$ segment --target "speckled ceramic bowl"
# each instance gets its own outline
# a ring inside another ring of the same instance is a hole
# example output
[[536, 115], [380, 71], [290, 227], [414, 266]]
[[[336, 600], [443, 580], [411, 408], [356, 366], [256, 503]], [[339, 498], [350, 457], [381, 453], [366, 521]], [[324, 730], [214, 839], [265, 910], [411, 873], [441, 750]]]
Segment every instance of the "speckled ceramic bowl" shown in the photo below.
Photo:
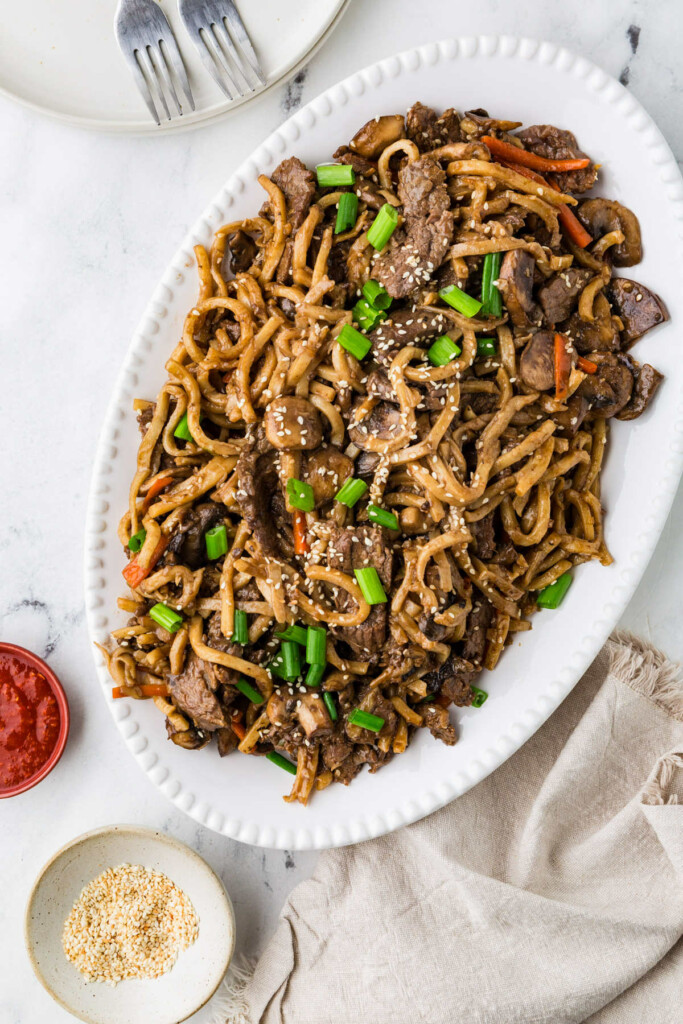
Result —
[[[83, 834], [59, 850], [42, 870], [30, 894], [25, 919], [25, 934], [28, 953], [36, 976], [55, 1000], [73, 1015], [90, 1024], [176, 1024], [190, 1016], [208, 1001], [220, 984], [231, 961], [235, 942], [235, 923], [232, 904], [219, 878], [200, 856], [180, 842], [161, 833], [137, 826], [119, 825], [99, 829]], [[196, 942], [181, 954], [172, 970], [158, 979], [121, 981], [116, 987], [87, 981], [66, 958], [61, 943], [63, 924], [83, 887], [106, 869], [124, 863], [138, 864], [164, 873], [189, 896], [199, 917], [199, 934]]]

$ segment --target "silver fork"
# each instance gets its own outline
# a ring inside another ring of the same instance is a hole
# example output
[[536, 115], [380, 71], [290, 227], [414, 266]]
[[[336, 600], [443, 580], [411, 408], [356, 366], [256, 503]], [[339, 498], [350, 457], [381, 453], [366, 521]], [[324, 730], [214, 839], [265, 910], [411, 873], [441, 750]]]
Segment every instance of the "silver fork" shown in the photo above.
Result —
[[119, 0], [115, 16], [114, 26], [119, 45], [133, 73], [134, 79], [150, 113], [158, 126], [162, 115], [170, 121], [175, 114], [171, 114], [166, 96], [171, 98], [178, 116], [182, 116], [183, 110], [176, 87], [176, 81], [180, 85], [192, 112], [195, 106], [184, 63], [171, 27], [164, 13], [154, 0]]
[[255, 52], [233, 0], [179, 0], [179, 12], [186, 28], [199, 53], [204, 64], [216, 83], [226, 96], [232, 100], [253, 91], [266, 82]]

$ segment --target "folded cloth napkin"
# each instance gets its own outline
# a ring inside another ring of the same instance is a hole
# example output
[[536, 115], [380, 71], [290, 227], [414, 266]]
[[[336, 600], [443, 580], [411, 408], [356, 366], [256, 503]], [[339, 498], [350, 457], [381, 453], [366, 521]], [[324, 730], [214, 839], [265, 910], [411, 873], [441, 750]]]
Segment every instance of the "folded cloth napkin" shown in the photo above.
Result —
[[683, 688], [677, 667], [645, 643], [623, 635], [611, 639], [576, 688], [535, 736], [486, 780], [439, 812], [395, 834], [322, 855], [313, 877], [294, 890], [283, 910], [280, 923], [245, 990], [246, 1014], [232, 1013], [227, 1021], [254, 1024], [447, 1024], [574, 1024], [679, 1024], [683, 1019], [683, 805]]

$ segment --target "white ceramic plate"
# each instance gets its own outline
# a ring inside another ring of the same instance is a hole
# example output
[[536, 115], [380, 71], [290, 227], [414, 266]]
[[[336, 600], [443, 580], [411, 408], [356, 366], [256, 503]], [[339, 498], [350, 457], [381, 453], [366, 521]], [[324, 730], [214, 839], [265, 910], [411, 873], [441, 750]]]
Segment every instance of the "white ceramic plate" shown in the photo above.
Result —
[[0, 36], [0, 92], [39, 110], [81, 127], [117, 132], [152, 133], [181, 129], [218, 119], [295, 72], [321, 46], [342, 15], [350, 0], [260, 0], [256, 3], [237, 0], [237, 5], [264, 71], [267, 85], [244, 98], [229, 101], [209, 76], [180, 19], [176, 0], [159, 0], [175, 34], [187, 68], [197, 109], [158, 128], [150, 117], [117, 44], [112, 23], [116, 4], [78, 0], [57, 4], [52, 0], [35, 0], [21, 4], [0, 0], [3, 27]]
[[[491, 695], [484, 708], [459, 713], [461, 741], [450, 749], [421, 731], [409, 749], [376, 775], [362, 774], [347, 788], [337, 785], [315, 795], [307, 809], [281, 800], [291, 781], [266, 760], [235, 756], [221, 760], [213, 748], [188, 753], [167, 742], [158, 710], [144, 702], [110, 701], [111, 712], [141, 767], [168, 797], [197, 820], [222, 833], [253, 844], [286, 848], [322, 848], [362, 840], [391, 830], [432, 812], [483, 779], [532, 735], [575, 684], [609, 634], [634, 591], [655, 546], [676, 489], [683, 460], [682, 367], [677, 336], [683, 323], [682, 250], [683, 183], [672, 155], [656, 126], [631, 94], [600, 69], [554, 45], [526, 40], [484, 37], [446, 41], [412, 50], [362, 70], [320, 96], [277, 130], [233, 176], [193, 228], [162, 279], [133, 340], [109, 408], [94, 473], [87, 531], [87, 604], [91, 638], [101, 640], [124, 619], [116, 610], [123, 561], [115, 526], [125, 505], [139, 440], [131, 403], [135, 396], [154, 397], [165, 378], [163, 367], [197, 292], [191, 245], [196, 241], [207, 245], [219, 224], [250, 214], [263, 202], [256, 175], [269, 172], [286, 154], [297, 154], [311, 166], [325, 160], [371, 116], [405, 110], [417, 99], [435, 106], [484, 107], [498, 115], [530, 123], [549, 122], [576, 130], [582, 147], [602, 164], [600, 191], [634, 208], [641, 221], [646, 259], [632, 274], [664, 296], [673, 320], [636, 345], [636, 356], [658, 366], [668, 376], [651, 409], [634, 423], [614, 423], [603, 480], [607, 539], [616, 561], [609, 569], [593, 563], [581, 567], [560, 611], [539, 613], [532, 630], [505, 652], [499, 667], [482, 682]], [[99, 675], [106, 693], [111, 685], [98, 656]]]
[[[187, 1018], [207, 1002], [219, 986], [231, 962], [235, 943], [235, 921], [231, 902], [219, 878], [196, 852], [165, 834], [136, 826], [119, 825], [101, 828], [79, 836], [56, 853], [42, 870], [29, 897], [25, 921], [26, 944], [34, 971], [45, 988], [64, 1008], [89, 1024], [175, 1024]], [[84, 886], [108, 868], [124, 863], [137, 864], [164, 873], [189, 896], [199, 918], [199, 934], [194, 944], [180, 954], [173, 968], [158, 979], [121, 981], [116, 987], [89, 982], [66, 960], [61, 943], [63, 924]]]

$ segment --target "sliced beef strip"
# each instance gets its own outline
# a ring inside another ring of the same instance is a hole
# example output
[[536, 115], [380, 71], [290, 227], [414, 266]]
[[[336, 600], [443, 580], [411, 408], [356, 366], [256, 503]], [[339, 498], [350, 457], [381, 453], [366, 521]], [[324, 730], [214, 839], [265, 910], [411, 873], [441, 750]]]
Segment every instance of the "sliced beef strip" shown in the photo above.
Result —
[[206, 564], [207, 558], [204, 538], [206, 531], [217, 525], [225, 518], [225, 508], [216, 502], [209, 501], [198, 505], [184, 507], [179, 514], [178, 524], [175, 529], [168, 547], [168, 551], [172, 552], [177, 558], [179, 562], [193, 570], [197, 569]]
[[614, 311], [622, 321], [621, 344], [623, 349], [627, 349], [648, 331], [659, 324], [669, 320], [669, 313], [659, 296], [642, 285], [626, 278], [613, 278], [608, 286], [607, 295]]
[[476, 549], [477, 556], [483, 561], [489, 561], [495, 553], [496, 547], [495, 529], [494, 522], [495, 512], [491, 512], [487, 516], [468, 524], [469, 529], [473, 537]]
[[582, 319], [577, 310], [565, 321], [559, 327], [560, 333], [567, 335], [572, 341], [580, 354], [586, 354], [598, 351], [607, 352], [618, 350], [620, 346], [620, 338], [618, 328], [618, 324], [612, 315], [609, 304], [604, 295], [598, 294], [595, 299], [593, 308], [594, 320], [590, 322]]
[[229, 725], [224, 712], [214, 691], [218, 685], [218, 680], [212, 665], [197, 656], [193, 650], [186, 657], [183, 671], [176, 675], [169, 675], [168, 684], [173, 701], [181, 710], [185, 712], [200, 729], [212, 731]]
[[423, 717], [424, 724], [435, 738], [439, 739], [447, 745], [454, 745], [457, 741], [457, 734], [449, 719], [448, 709], [432, 703], [427, 702], [420, 707], [420, 712]]
[[230, 236], [227, 242], [221, 268], [223, 276], [226, 280], [231, 279], [239, 273], [244, 273], [251, 267], [258, 252], [258, 248], [255, 241], [241, 229]]
[[[360, 526], [353, 528], [337, 528], [333, 531], [327, 550], [328, 567], [339, 569], [354, 578], [354, 570], [374, 565], [386, 593], [390, 591], [393, 568], [393, 559], [386, 532], [382, 528], [374, 526]], [[331, 627], [332, 632], [341, 640], [348, 644], [356, 659], [366, 661], [380, 655], [386, 638], [387, 618], [387, 603], [372, 605], [368, 618], [358, 626], [348, 627]], [[346, 592], [339, 590], [335, 598], [336, 607], [343, 612], [354, 605], [354, 601]]]
[[307, 215], [315, 193], [315, 178], [312, 172], [296, 157], [290, 157], [280, 163], [271, 176], [272, 180], [282, 191], [286, 197], [288, 217], [294, 230], [298, 229]]
[[598, 366], [597, 372], [586, 376], [576, 392], [588, 401], [592, 411], [607, 418], [614, 416], [622, 410], [630, 401], [634, 385], [634, 377], [638, 374], [631, 369], [637, 364], [621, 353], [607, 353], [597, 352], [591, 354], [591, 358]]
[[537, 298], [542, 308], [547, 322], [553, 326], [569, 318], [576, 308], [578, 298], [586, 285], [593, 275], [590, 270], [583, 268], [570, 267], [554, 275], [537, 289]]
[[535, 261], [530, 253], [523, 249], [509, 250], [504, 256], [499, 274], [499, 286], [506, 309], [514, 326], [526, 331], [532, 326], [541, 324], [542, 313], [533, 296]]
[[477, 593], [474, 599], [473, 607], [467, 619], [465, 634], [462, 650], [462, 657], [476, 666], [481, 666], [487, 644], [486, 633], [493, 620], [494, 608], [487, 599]]
[[264, 554], [276, 558], [289, 557], [293, 550], [288, 532], [283, 529], [282, 516], [282, 507], [284, 503], [280, 489], [277, 469], [273, 453], [263, 454], [254, 451], [242, 453], [236, 467], [238, 481], [238, 488], [236, 492], [236, 501], [244, 518], [259, 543]]
[[405, 225], [395, 233], [373, 266], [373, 276], [382, 283], [393, 298], [403, 298], [409, 295], [417, 285], [426, 283], [438, 269], [446, 256], [453, 237], [453, 220], [445, 173], [438, 163], [430, 157], [423, 157], [402, 167], [399, 173], [398, 194], [403, 206]]
[[335, 726], [334, 733], [331, 735], [323, 738], [321, 742], [321, 750], [324, 766], [329, 770], [335, 770], [352, 754], [353, 746], [348, 739], [345, 734], [342, 723], [338, 722]]
[[151, 402], [138, 412], [137, 417], [137, 423], [140, 434], [144, 438], [155, 411], [156, 404]]
[[452, 108], [445, 110], [439, 117], [432, 108], [416, 101], [406, 114], [406, 123], [407, 135], [417, 146], [421, 152], [426, 152], [451, 143], [459, 142], [461, 138], [460, 129], [460, 119], [458, 113]]
[[471, 686], [480, 671], [471, 662], [451, 652], [446, 661], [437, 669], [427, 674], [423, 678], [427, 685], [428, 693], [440, 693], [450, 700], [457, 706], [468, 706], [473, 698]]
[[[533, 125], [518, 133], [517, 137], [521, 140], [525, 148], [538, 155], [550, 159], [562, 160], [582, 158], [588, 156], [578, 146], [575, 136], [569, 131], [557, 128], [551, 125]], [[571, 193], [582, 193], [591, 188], [597, 179], [597, 168], [591, 163], [585, 169], [555, 174], [555, 178], [563, 191]]]
[[617, 415], [618, 420], [631, 420], [640, 416], [649, 405], [663, 379], [663, 375], [649, 364], [643, 364], [638, 370], [631, 398]]
[[335, 161], [352, 166], [356, 175], [362, 176], [369, 178], [376, 174], [377, 169], [375, 163], [359, 153], [353, 151], [347, 146], [341, 146], [334, 152], [333, 157]]
[[217, 742], [218, 752], [221, 757], [226, 756], [234, 750], [235, 750], [240, 741], [231, 727], [218, 729], [217, 732]]
[[372, 331], [372, 353], [377, 362], [388, 366], [399, 349], [407, 345], [412, 345], [443, 334], [453, 325], [446, 313], [419, 306], [417, 309], [403, 309], [391, 314], [391, 318], [382, 322]]

